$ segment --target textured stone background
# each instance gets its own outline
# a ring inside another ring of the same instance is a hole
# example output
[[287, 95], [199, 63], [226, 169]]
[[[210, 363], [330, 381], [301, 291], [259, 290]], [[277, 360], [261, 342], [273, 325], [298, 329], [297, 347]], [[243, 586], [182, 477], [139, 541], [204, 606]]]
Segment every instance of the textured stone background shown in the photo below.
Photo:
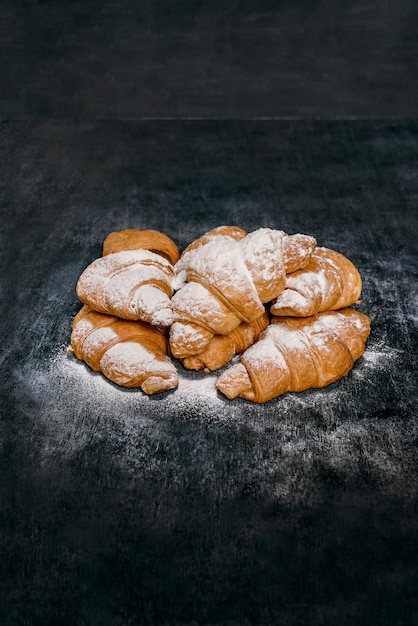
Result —
[[416, 115], [418, 95], [418, 3], [413, 0], [70, 0], [3, 0], [0, 19], [1, 66], [0, 115], [4, 118], [76, 118], [201, 117], [205, 118], [282, 117], [412, 117]]
[[[418, 485], [416, 393], [418, 125], [411, 121], [12, 121], [0, 125], [1, 213], [2, 362], [0, 488], [0, 621], [2, 625], [226, 625], [409, 625], [417, 623]], [[348, 377], [325, 389], [286, 395], [260, 407], [243, 401], [228, 402], [214, 391], [214, 376], [182, 372], [179, 390], [153, 398], [116, 387], [65, 354], [72, 319], [79, 308], [74, 286], [83, 268], [100, 254], [102, 239], [112, 230], [128, 227], [162, 229], [182, 247], [207, 230], [222, 223], [237, 224], [249, 230], [264, 226], [312, 234], [321, 243], [346, 253], [359, 267], [365, 284], [360, 308], [372, 318], [372, 331], [365, 354]]]

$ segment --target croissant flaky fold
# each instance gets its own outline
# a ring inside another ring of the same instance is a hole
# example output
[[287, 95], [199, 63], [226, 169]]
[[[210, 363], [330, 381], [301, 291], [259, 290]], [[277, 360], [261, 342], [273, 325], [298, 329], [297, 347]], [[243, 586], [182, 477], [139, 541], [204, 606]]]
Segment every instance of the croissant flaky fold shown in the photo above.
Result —
[[122, 387], [140, 387], [147, 395], [176, 388], [180, 377], [169, 355], [180, 360], [185, 369], [211, 372], [230, 364], [217, 379], [216, 388], [229, 399], [240, 397], [256, 403], [266, 402], [284, 393], [324, 387], [346, 375], [363, 352], [370, 330], [370, 320], [365, 314], [348, 307], [359, 302], [362, 288], [361, 276], [352, 262], [342, 254], [324, 247], [317, 247], [315, 238], [302, 234], [289, 235], [281, 230], [262, 228], [249, 233], [240, 227], [225, 225], [207, 232], [189, 244], [181, 254], [172, 239], [160, 231], [127, 229], [110, 233], [103, 242], [103, 256], [92, 262], [81, 274], [76, 289], [83, 306], [73, 321], [70, 351], [91, 368]]
[[195, 355], [184, 358], [182, 362], [185, 369], [200, 370], [204, 369], [207, 372], [217, 370], [226, 364], [237, 354], [241, 353], [252, 345], [258, 338], [261, 332], [266, 329], [269, 324], [269, 318], [266, 311], [263, 315], [252, 322], [243, 322], [235, 329], [226, 335], [214, 335], [202, 352]]
[[237, 241], [245, 237], [248, 233], [243, 229], [239, 227], [235, 226], [221, 226], [213, 229], [205, 233], [201, 236], [189, 244], [183, 251], [181, 255], [183, 259], [189, 252], [198, 248], [207, 243], [217, 236], [225, 236]]
[[313, 253], [306, 267], [286, 276], [286, 288], [274, 301], [270, 310], [272, 314], [283, 316], [299, 316], [307, 317], [326, 310], [335, 310], [346, 307], [358, 301], [362, 288], [362, 282], [360, 274], [352, 262], [343, 255], [333, 250], [318, 246]]
[[212, 231], [203, 236], [204, 243], [196, 247], [190, 246], [181, 256], [175, 267], [176, 273], [183, 272], [187, 277], [187, 282], [199, 284], [204, 287], [242, 321], [252, 321], [261, 315], [264, 309], [263, 304], [273, 299], [285, 288], [285, 278], [287, 273], [306, 266], [316, 245], [315, 238], [305, 235], [288, 235], [282, 231], [265, 228], [261, 228], [246, 235], [237, 240], [228, 235]]
[[173, 363], [167, 355], [167, 340], [162, 330], [145, 322], [124, 320], [110, 315], [101, 314], [84, 305], [73, 321], [71, 339], [71, 348], [75, 356], [86, 363], [94, 371], [102, 372], [107, 378], [119, 385], [127, 387], [140, 387], [146, 394], [151, 394], [172, 389], [178, 386], [178, 373]]
[[173, 265], [179, 260], [179, 251], [175, 243], [166, 235], [160, 231], [152, 230], [146, 230], [126, 229], [119, 231], [113, 232], [108, 235], [104, 241], [103, 246], [103, 256], [122, 251], [142, 249], [148, 250], [164, 257]]
[[80, 276], [76, 289], [78, 296], [82, 302], [98, 312], [117, 316], [123, 319], [145, 321], [155, 325], [169, 326], [174, 320], [171, 302], [173, 290], [174, 268], [171, 259], [178, 258], [177, 247], [167, 236], [157, 231], [137, 231], [129, 229], [108, 235], [104, 243], [104, 255], [89, 265]]
[[[193, 337], [196, 331], [200, 352], [205, 341], [207, 345], [215, 334], [226, 335], [238, 327], [241, 322], [253, 322], [265, 313], [265, 304], [281, 293], [286, 285], [286, 273], [306, 266], [316, 245], [315, 238], [305, 235], [288, 235], [282, 231], [262, 228], [245, 235], [245, 231], [236, 227], [223, 227], [205, 234], [183, 252], [175, 267], [177, 276], [181, 276], [180, 287], [171, 300], [175, 321], [170, 334], [170, 348], [174, 356], [182, 358], [196, 354]], [[186, 337], [193, 340], [188, 348]], [[232, 229], [232, 236], [228, 233], [228, 229]]]
[[217, 382], [217, 388], [230, 399], [241, 397], [261, 404], [288, 391], [301, 391], [311, 388], [320, 388], [334, 382], [348, 373], [357, 359], [363, 354], [366, 341], [370, 331], [370, 320], [366, 315], [351, 308], [345, 308], [338, 311], [327, 311], [308, 318], [274, 318], [272, 322], [256, 342], [241, 355], [240, 362], [231, 366], [220, 375]]

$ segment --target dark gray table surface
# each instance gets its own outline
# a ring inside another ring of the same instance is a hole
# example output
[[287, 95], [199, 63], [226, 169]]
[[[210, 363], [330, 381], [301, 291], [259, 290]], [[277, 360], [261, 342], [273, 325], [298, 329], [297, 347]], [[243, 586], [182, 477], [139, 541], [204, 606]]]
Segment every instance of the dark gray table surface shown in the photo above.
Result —
[[55, 118], [122, 118], [201, 117], [206, 118], [301, 117], [399, 117], [416, 115], [418, 95], [418, 3], [413, 0], [144, 0], [3, 0], [0, 16], [0, 119]]
[[[418, 621], [418, 484], [416, 392], [418, 124], [406, 121], [234, 121], [14, 122], [0, 125], [2, 347], [0, 493], [0, 623], [4, 625], [221, 625], [230, 626], [363, 625], [411, 626]], [[372, 318], [372, 330], [365, 353], [348, 376], [328, 388], [286, 395], [260, 406], [239, 400], [230, 403], [214, 390], [215, 375], [182, 372], [178, 390], [150, 398], [138, 391], [119, 389], [66, 354], [72, 319], [80, 307], [74, 288], [80, 272], [100, 254], [102, 241], [109, 232], [124, 228], [157, 228], [169, 234], [181, 249], [195, 237], [220, 224], [236, 224], [250, 231], [262, 226], [315, 235], [319, 244], [339, 249], [356, 263], [364, 279], [363, 299], [358, 307]]]

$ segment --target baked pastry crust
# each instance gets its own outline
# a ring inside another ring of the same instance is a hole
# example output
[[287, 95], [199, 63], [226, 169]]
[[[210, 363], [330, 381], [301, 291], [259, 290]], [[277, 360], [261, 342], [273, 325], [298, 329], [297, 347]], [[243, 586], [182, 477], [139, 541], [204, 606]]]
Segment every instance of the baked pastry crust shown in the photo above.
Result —
[[269, 317], [266, 311], [264, 314], [252, 322], [243, 322], [236, 328], [226, 335], [214, 335], [208, 344], [202, 352], [195, 355], [184, 358], [182, 362], [185, 369], [202, 370], [208, 372], [216, 370], [227, 364], [236, 354], [240, 354], [252, 345], [258, 338], [261, 332], [266, 329], [269, 324]]
[[301, 391], [311, 388], [320, 388], [338, 380], [349, 372], [356, 361], [363, 353], [370, 330], [370, 319], [365, 314], [350, 308], [345, 308], [338, 311], [327, 311], [308, 318], [273, 318], [272, 323], [261, 335], [258, 341], [241, 355], [240, 362], [231, 366], [220, 375], [217, 382], [217, 388], [230, 399], [241, 397], [260, 404], [289, 391]]
[[336, 251], [323, 247], [317, 247], [313, 253], [306, 267], [286, 276], [286, 289], [274, 300], [270, 310], [273, 315], [307, 317], [326, 310], [335, 310], [346, 307], [358, 302], [362, 289], [362, 279], [356, 267], [347, 257]]
[[363, 352], [370, 329], [370, 318], [348, 306], [359, 302], [362, 286], [360, 274], [352, 262], [342, 254], [324, 247], [317, 247], [315, 238], [303, 234], [289, 235], [280, 230], [262, 228], [249, 233], [237, 226], [221, 226], [204, 234], [187, 246], [181, 256], [175, 243], [161, 231], [127, 229], [110, 233], [103, 242], [103, 255], [84, 270], [77, 283], [77, 293], [84, 306], [73, 321], [70, 350], [95, 371], [101, 372], [114, 383], [127, 387], [140, 387], [149, 395], [178, 386], [178, 371], [166, 352], [180, 360], [186, 369], [214, 371], [229, 363], [236, 354], [242, 357], [218, 377], [217, 389], [230, 399], [241, 397], [260, 404], [289, 391], [301, 391], [325, 386], [346, 375]]
[[125, 229], [120, 231], [116, 231], [109, 234], [104, 241], [103, 246], [103, 256], [122, 251], [143, 249], [151, 251], [164, 257], [173, 265], [178, 261], [180, 255], [177, 247], [173, 240], [160, 231], [152, 230]]
[[[265, 304], [277, 296], [285, 287], [286, 273], [306, 266], [316, 245], [315, 238], [305, 235], [288, 235], [282, 231], [265, 228], [259, 229], [246, 235], [236, 227], [223, 227], [205, 234], [197, 240], [198, 245], [191, 244], [183, 253], [175, 267], [177, 276], [183, 277], [179, 287], [172, 299], [172, 304], [175, 322], [182, 324], [182, 332], [175, 326], [170, 334], [170, 348], [174, 356], [181, 358], [195, 355], [195, 342], [191, 341], [189, 349], [184, 340], [185, 335], [191, 338], [198, 326], [206, 332], [199, 334], [198, 344], [203, 350], [200, 340], [204, 334], [207, 346], [213, 335], [227, 335], [243, 322], [252, 323], [265, 313]], [[234, 237], [224, 233], [233, 228]]]
[[174, 267], [172, 261], [166, 258], [178, 259], [178, 250], [174, 243], [165, 235], [157, 231], [138, 231], [128, 229], [110, 234], [105, 240], [103, 248], [104, 255], [89, 265], [80, 276], [76, 289], [78, 297], [82, 302], [98, 312], [117, 316], [123, 319], [145, 321], [154, 325], [169, 326], [174, 320], [171, 302], [173, 291]]
[[75, 356], [86, 363], [94, 371], [101, 372], [112, 382], [125, 387], [140, 387], [147, 395], [175, 388], [178, 384], [178, 373], [167, 353], [167, 339], [162, 330], [145, 322], [124, 320], [114, 316], [99, 313], [84, 305], [72, 322], [71, 348]]

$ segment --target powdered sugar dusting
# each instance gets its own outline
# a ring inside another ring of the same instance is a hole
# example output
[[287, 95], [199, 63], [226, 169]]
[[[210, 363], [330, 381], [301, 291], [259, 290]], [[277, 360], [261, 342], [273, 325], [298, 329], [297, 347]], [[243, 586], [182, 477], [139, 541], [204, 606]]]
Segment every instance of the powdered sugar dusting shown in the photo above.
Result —
[[[215, 333], [222, 333], [225, 327], [225, 319], [231, 316], [229, 309], [222, 303], [205, 287], [195, 282], [189, 282], [172, 297], [172, 304], [175, 320], [198, 320], [202, 326], [209, 328]], [[240, 322], [238, 317], [236, 324]]]
[[135, 318], [139, 316], [139, 318], [150, 322], [155, 325], [170, 326], [174, 320], [174, 316], [170, 298], [162, 291], [158, 288], [147, 284], [137, 288], [131, 302], [131, 307]]
[[[274, 230], [266, 228], [262, 228], [248, 234], [245, 238], [240, 241], [240, 245], [245, 263], [249, 270], [253, 280], [257, 286], [259, 290], [264, 290], [269, 287], [274, 291], [269, 295], [269, 299], [275, 297], [279, 289], [282, 289], [282, 282], [285, 278], [284, 264], [283, 259], [283, 238], [287, 235], [282, 231]], [[277, 285], [276, 289], [273, 284]]]
[[272, 312], [279, 314], [282, 309], [290, 308], [294, 310], [294, 314], [305, 315], [310, 315], [318, 312], [331, 305], [335, 302], [340, 292], [338, 290], [339, 285], [337, 272], [329, 267], [328, 259], [319, 256], [314, 258], [314, 269], [307, 268], [296, 272], [286, 277], [286, 288], [278, 297], [272, 308]]
[[374, 345], [367, 346], [365, 351], [361, 358], [362, 364], [362, 368], [354, 369], [352, 373], [355, 376], [360, 378], [380, 370], [385, 370], [392, 364], [401, 358], [404, 352], [398, 348], [392, 347], [380, 342]]
[[180, 269], [180, 267], [175, 266], [175, 269], [176, 273], [172, 283], [173, 292], [178, 290], [186, 284], [187, 280], [187, 271], [182, 269]]
[[170, 348], [175, 357], [182, 358], [191, 355], [195, 355], [203, 351], [213, 337], [213, 334], [198, 326], [184, 322], [174, 322], [170, 329]]
[[[168, 261], [159, 255], [146, 250], [134, 250], [114, 253], [101, 257], [88, 266], [79, 278], [77, 285], [77, 292], [82, 302], [86, 303], [99, 312], [111, 313], [123, 318], [134, 319], [144, 319], [156, 324], [169, 325], [172, 321], [170, 298], [172, 291], [172, 282], [174, 278], [174, 268]], [[145, 282], [146, 290], [145, 294], [137, 293]], [[159, 288], [161, 284], [165, 287], [165, 291]], [[153, 317], [155, 311], [155, 321]]]
[[298, 292], [297, 290], [290, 287], [288, 282], [286, 289], [278, 296], [276, 303], [271, 307], [272, 314], [278, 312], [282, 309], [286, 308], [290, 308], [303, 311], [308, 304], [306, 297]]
[[[182, 264], [186, 264], [189, 276], [192, 271], [210, 285], [215, 285], [220, 292], [229, 294], [229, 300], [234, 293], [235, 299], [239, 296], [239, 300], [243, 299], [246, 307], [247, 303], [261, 308], [262, 304], [255, 288], [249, 271], [244, 261], [241, 243], [224, 236], [217, 236], [206, 244], [186, 254]], [[235, 300], [231, 306], [236, 306]]]
[[[374, 344], [367, 350], [348, 380], [325, 388], [299, 393], [288, 393], [262, 406], [241, 400], [229, 401], [215, 389], [216, 376], [184, 371], [178, 363], [179, 385], [177, 389], [150, 397], [140, 391], [118, 387], [73, 357], [66, 356], [64, 347], [46, 361], [31, 360], [13, 374], [23, 398], [42, 407], [33, 417], [33, 430], [38, 433], [38, 451], [44, 463], [66, 461], [83, 454], [91, 455], [99, 444], [113, 451], [112, 463], [134, 476], [153, 476], [156, 471], [172, 477], [181, 474], [182, 455], [176, 451], [192, 442], [202, 446], [201, 454], [192, 457], [191, 463], [205, 462], [204, 475], [196, 468], [196, 489], [203, 489], [210, 495], [210, 489], [219, 489], [226, 480], [229, 495], [240, 492], [243, 483], [250, 482], [259, 490], [266, 490], [272, 500], [288, 505], [314, 505], [321, 497], [321, 481], [317, 480], [318, 463], [354, 481], [361, 467], [358, 463], [359, 449], [377, 485], [396, 490], [401, 484], [405, 494], [416, 487], [407, 477], [407, 466], [396, 464], [397, 438], [388, 450], [386, 441], [398, 417], [381, 419], [363, 414], [361, 404], [353, 393], [353, 385], [358, 387], [358, 394], [368, 393], [371, 408], [376, 379], [393, 360], [403, 355], [382, 344]], [[228, 441], [244, 455], [237, 470], [225, 473], [224, 465], [228, 460]], [[375, 399], [376, 408], [381, 406], [380, 390]], [[398, 441], [414, 436], [406, 430]], [[213, 468], [213, 481], [208, 481], [209, 466]], [[164, 454], [156, 454], [160, 447]]]
[[[87, 362], [100, 352], [100, 349], [105, 347], [110, 342], [114, 341], [118, 336], [110, 326], [103, 326], [105, 327], [98, 328], [86, 336], [83, 342], [83, 354]], [[83, 320], [79, 321], [81, 325]], [[77, 331], [78, 329], [78, 323], [77, 325]]]
[[[261, 228], [248, 234], [238, 241], [222, 235], [208, 238], [204, 244], [186, 251], [175, 266], [176, 274], [175, 284], [178, 289], [174, 297], [174, 305], [177, 320], [190, 319], [190, 314], [185, 315], [185, 311], [197, 312], [192, 316], [197, 323], [202, 316], [202, 324], [217, 333], [224, 334], [221, 323], [218, 328], [209, 326], [207, 313], [208, 309], [206, 296], [201, 293], [201, 304], [198, 296], [193, 294], [201, 287], [194, 289], [190, 287], [186, 292], [188, 279], [193, 286], [193, 281], [206, 285], [213, 293], [216, 299], [223, 300], [231, 310], [244, 321], [253, 321], [264, 312], [263, 303], [267, 303], [280, 294], [285, 287], [284, 241], [291, 238], [282, 231], [268, 228]], [[301, 244], [293, 249], [295, 269], [306, 262], [306, 246]]]
[[302, 332], [287, 328], [286, 325], [271, 325], [270, 336], [270, 340], [275, 346], [275, 350], [280, 350], [282, 345], [287, 349], [298, 350], [304, 352], [308, 350], [308, 345], [306, 340], [303, 336]]
[[140, 344], [132, 341], [126, 341], [114, 345], [107, 351], [105, 357], [114, 361], [118, 361], [121, 367], [129, 369], [149, 364], [155, 360], [155, 355]]
[[121, 385], [126, 384], [133, 380], [137, 380], [142, 384], [144, 379], [146, 380], [152, 376], [159, 378], [164, 375], [167, 379], [169, 378], [173, 380], [173, 386], [176, 383], [177, 373], [173, 364], [169, 359], [156, 357], [153, 352], [149, 351], [137, 342], [127, 341], [128, 342], [117, 343], [104, 353], [100, 363], [101, 368], [105, 374], [110, 374], [111, 379]]

